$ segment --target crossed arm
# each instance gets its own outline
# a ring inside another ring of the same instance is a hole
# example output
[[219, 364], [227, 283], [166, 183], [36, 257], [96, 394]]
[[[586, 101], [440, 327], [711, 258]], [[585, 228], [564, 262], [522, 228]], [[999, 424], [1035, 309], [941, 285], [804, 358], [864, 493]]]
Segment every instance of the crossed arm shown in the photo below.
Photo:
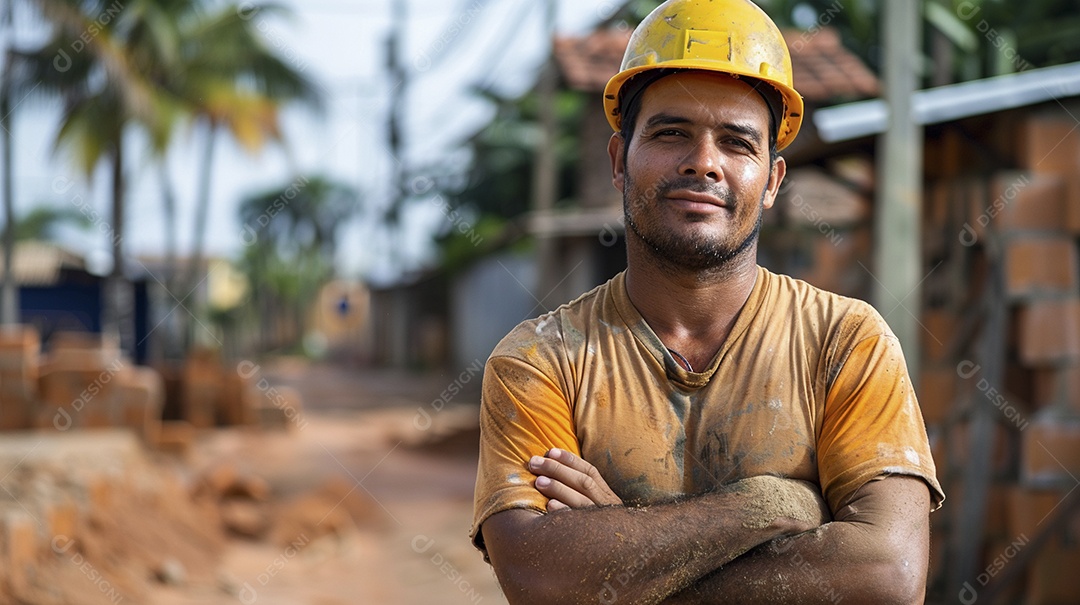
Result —
[[711, 493], [679, 501], [639, 507], [624, 506], [592, 465], [563, 450], [553, 450], [529, 461], [529, 470], [538, 477], [535, 487], [549, 499], [547, 516], [524, 508], [504, 511], [487, 518], [482, 529], [491, 562], [510, 603], [656, 603], [687, 604], [733, 602], [756, 603], [833, 603], [838, 602], [921, 603], [927, 570], [929, 491], [921, 478], [890, 476], [865, 484], [831, 520], [816, 489], [805, 483], [772, 477], [752, 477]]

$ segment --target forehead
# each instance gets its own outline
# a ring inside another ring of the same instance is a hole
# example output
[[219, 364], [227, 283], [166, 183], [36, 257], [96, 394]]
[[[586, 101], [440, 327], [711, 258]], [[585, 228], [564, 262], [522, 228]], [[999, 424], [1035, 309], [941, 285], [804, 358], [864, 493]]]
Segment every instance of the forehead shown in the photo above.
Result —
[[640, 113], [643, 118], [660, 113], [674, 113], [687, 118], [708, 122], [723, 121], [737, 118], [744, 120], [760, 120], [766, 129], [768, 125], [768, 107], [762, 97], [745, 81], [722, 74], [697, 71], [687, 71], [664, 77], [650, 85], [643, 91]]

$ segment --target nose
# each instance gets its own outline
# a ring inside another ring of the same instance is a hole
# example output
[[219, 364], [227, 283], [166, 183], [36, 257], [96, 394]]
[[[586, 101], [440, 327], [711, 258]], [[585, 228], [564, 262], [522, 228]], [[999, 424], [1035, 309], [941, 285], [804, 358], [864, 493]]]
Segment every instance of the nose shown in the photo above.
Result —
[[703, 139], [696, 142], [684, 158], [679, 167], [679, 174], [683, 176], [696, 176], [715, 181], [720, 181], [723, 173], [721, 167], [719, 150], [709, 139]]

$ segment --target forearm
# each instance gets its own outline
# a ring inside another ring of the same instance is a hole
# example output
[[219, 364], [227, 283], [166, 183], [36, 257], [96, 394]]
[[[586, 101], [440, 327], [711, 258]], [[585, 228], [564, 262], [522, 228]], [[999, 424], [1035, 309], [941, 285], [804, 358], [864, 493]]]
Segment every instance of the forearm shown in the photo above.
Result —
[[788, 517], [807, 518], [808, 502], [812, 511], [816, 496], [803, 486], [793, 490], [792, 506], [780, 511], [760, 506], [762, 492], [790, 489], [798, 483], [769, 477], [741, 483], [726, 490], [678, 502], [639, 508], [612, 506], [567, 510], [541, 516], [525, 511], [506, 511], [516, 518], [494, 516], [484, 524], [485, 537], [508, 536], [507, 528], [499, 526], [509, 521], [517, 535], [515, 540], [488, 539], [489, 554], [510, 603], [574, 603], [598, 601], [602, 603], [657, 603], [684, 589], [749, 550], [778, 536], [789, 535], [818, 524], [820, 519], [797, 521]]
[[[707, 576], [666, 602], [670, 605], [693, 605], [736, 602], [743, 603], [921, 603], [924, 595], [927, 567], [928, 531], [926, 521], [909, 524], [898, 522], [885, 525], [864, 521], [876, 515], [870, 504], [844, 521], [836, 521], [797, 536], [775, 540], [758, 547]], [[917, 485], [913, 488], [925, 491], [925, 487]], [[898, 479], [907, 482], [919, 480]]]

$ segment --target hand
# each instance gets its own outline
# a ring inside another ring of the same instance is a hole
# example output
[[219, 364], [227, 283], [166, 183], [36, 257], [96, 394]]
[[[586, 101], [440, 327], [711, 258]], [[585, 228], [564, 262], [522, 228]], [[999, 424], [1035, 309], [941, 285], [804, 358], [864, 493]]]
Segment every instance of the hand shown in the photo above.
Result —
[[725, 491], [742, 494], [747, 502], [745, 510], [748, 516], [744, 523], [744, 527], [757, 529], [769, 527], [779, 529], [786, 535], [792, 535], [816, 528], [832, 520], [830, 512], [817, 485], [804, 481], [765, 475], [746, 478], [724, 487]]
[[553, 448], [543, 456], [533, 456], [527, 464], [528, 470], [537, 476], [535, 486], [538, 491], [549, 499], [547, 507], [549, 512], [574, 508], [604, 505], [621, 505], [622, 501], [610, 488], [594, 466], [581, 458], [561, 449]]

